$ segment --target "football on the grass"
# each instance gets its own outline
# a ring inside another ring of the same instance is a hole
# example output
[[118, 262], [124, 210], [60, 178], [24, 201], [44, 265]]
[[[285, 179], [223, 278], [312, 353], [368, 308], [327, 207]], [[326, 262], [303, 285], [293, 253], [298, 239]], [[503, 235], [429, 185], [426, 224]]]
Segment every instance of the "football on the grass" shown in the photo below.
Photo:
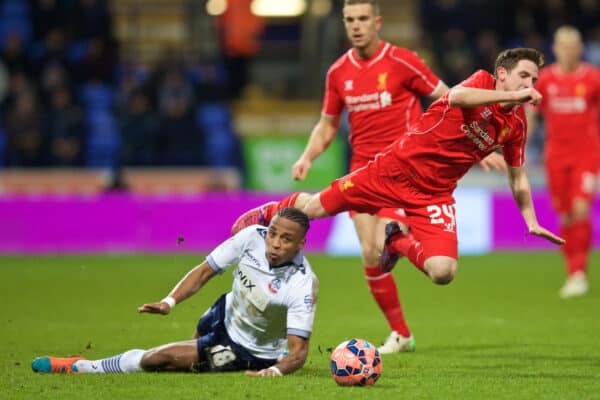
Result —
[[341, 386], [365, 386], [372, 385], [380, 378], [382, 371], [382, 361], [379, 353], [376, 347], [366, 340], [360, 339], [351, 339], [338, 345], [332, 353], [330, 366], [333, 377], [337, 384]]

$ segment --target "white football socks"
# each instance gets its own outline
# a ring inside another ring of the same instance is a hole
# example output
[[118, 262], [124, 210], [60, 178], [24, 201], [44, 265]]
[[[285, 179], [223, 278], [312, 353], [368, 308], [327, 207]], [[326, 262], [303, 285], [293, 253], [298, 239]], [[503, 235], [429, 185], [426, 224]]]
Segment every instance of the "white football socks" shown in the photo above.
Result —
[[140, 365], [142, 357], [146, 350], [134, 349], [112, 357], [98, 360], [79, 360], [73, 365], [77, 368], [78, 372], [85, 373], [126, 373], [143, 371]]

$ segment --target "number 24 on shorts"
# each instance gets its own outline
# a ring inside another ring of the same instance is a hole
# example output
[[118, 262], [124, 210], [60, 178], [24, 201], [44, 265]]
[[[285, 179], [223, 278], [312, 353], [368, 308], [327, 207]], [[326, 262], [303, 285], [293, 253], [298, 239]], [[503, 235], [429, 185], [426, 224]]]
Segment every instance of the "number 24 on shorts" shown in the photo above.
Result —
[[429, 215], [430, 219], [430, 223], [433, 225], [444, 224], [444, 231], [454, 232], [456, 228], [456, 220], [455, 215], [456, 211], [453, 205], [442, 204], [441, 206], [437, 205], [433, 205], [427, 206], [427, 211]]

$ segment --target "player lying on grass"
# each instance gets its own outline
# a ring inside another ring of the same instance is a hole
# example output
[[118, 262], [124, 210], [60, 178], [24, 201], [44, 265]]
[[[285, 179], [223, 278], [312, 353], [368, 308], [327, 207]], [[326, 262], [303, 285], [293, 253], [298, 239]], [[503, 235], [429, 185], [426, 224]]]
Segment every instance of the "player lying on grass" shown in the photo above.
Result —
[[[134, 349], [112, 357], [91, 361], [79, 357], [61, 358], [44, 356], [36, 358], [32, 364], [32, 371], [54, 373], [124, 373], [142, 371], [220, 372], [246, 370], [247, 376], [278, 376], [291, 373], [302, 367], [307, 357], [318, 289], [318, 281], [302, 252], [309, 224], [307, 215], [295, 208], [285, 208], [278, 211], [267, 228], [260, 226], [250, 226], [224, 242], [208, 255], [204, 262], [187, 273], [166, 298], [159, 302], [146, 304], [138, 308], [139, 313], [168, 314], [175, 305], [195, 294], [208, 280], [237, 264], [233, 272], [234, 279], [231, 291], [221, 296], [200, 319], [193, 339], [164, 345], [147, 350]], [[289, 353], [284, 355], [287, 346]]]
[[542, 95], [533, 88], [543, 61], [543, 55], [535, 49], [518, 48], [502, 51], [496, 59], [494, 74], [479, 70], [433, 103], [409, 130], [364, 167], [332, 182], [330, 187], [314, 195], [296, 193], [278, 202], [267, 203], [240, 216], [231, 229], [235, 231], [251, 223], [266, 224], [278, 208], [291, 206], [301, 208], [311, 219], [322, 218], [351, 210], [375, 215], [382, 208], [403, 207], [410, 226], [410, 232], [403, 232], [396, 221], [386, 224], [386, 239], [380, 264], [383, 271], [391, 271], [400, 256], [405, 256], [436, 284], [447, 284], [453, 280], [458, 264], [458, 247], [453, 193], [458, 181], [476, 163], [500, 148], [508, 167], [509, 186], [530, 234], [539, 236], [557, 244], [563, 244], [564, 240], [545, 229], [538, 222], [532, 201], [529, 181], [525, 173], [524, 161], [527, 125], [522, 103], [539, 104]]

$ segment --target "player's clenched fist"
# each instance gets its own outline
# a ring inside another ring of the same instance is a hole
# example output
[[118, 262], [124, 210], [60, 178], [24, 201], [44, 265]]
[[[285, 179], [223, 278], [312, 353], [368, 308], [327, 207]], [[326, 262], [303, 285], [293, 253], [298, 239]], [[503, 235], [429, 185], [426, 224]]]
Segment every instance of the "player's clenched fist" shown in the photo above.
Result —
[[292, 167], [292, 176], [294, 180], [296, 180], [303, 181], [306, 177], [311, 167], [311, 162], [307, 160], [301, 159], [299, 159]]
[[528, 102], [533, 105], [538, 105], [542, 99], [542, 95], [534, 88], [527, 88], [516, 91], [515, 96], [515, 100], [520, 103], [524, 103]]

